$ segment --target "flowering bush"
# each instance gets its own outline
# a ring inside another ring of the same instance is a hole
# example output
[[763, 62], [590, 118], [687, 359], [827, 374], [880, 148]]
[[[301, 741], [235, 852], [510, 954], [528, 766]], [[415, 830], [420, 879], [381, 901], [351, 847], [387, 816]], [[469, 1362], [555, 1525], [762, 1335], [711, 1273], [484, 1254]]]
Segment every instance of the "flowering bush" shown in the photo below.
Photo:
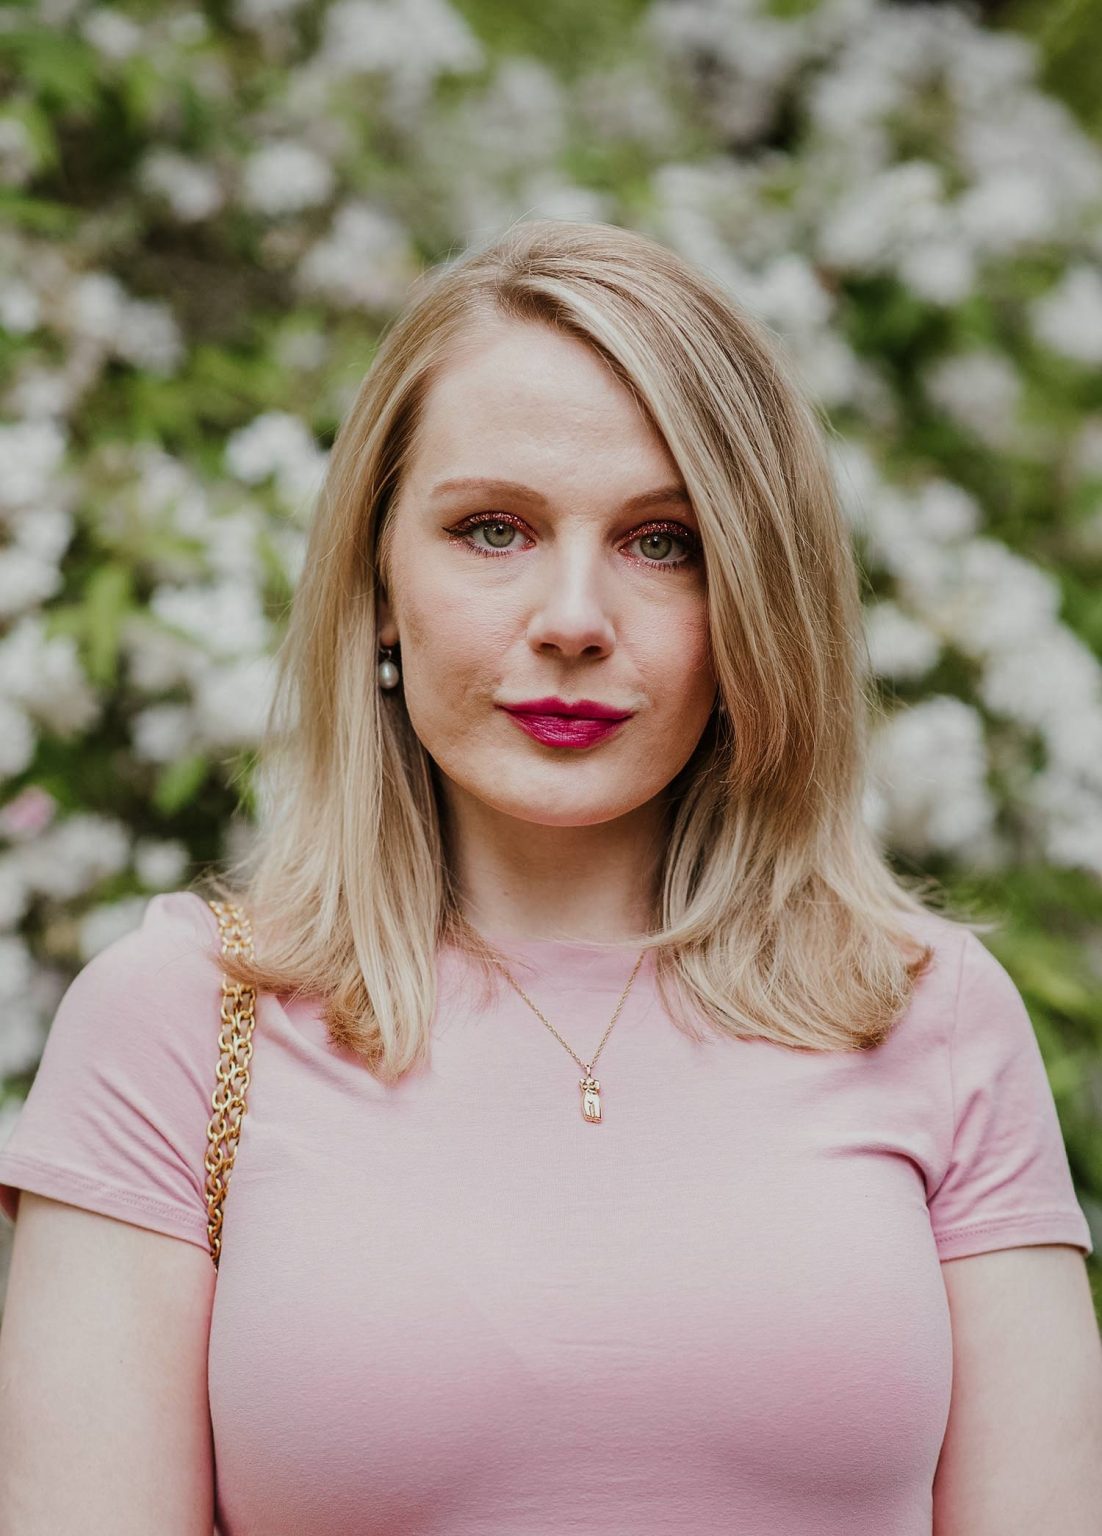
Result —
[[[0, 995], [0, 1137], [30, 1081], [57, 998], [74, 967], [137, 920], [150, 892], [173, 887], [250, 830], [250, 766], [271, 684], [271, 656], [302, 559], [305, 527], [333, 433], [370, 359], [373, 341], [419, 271], [528, 212], [634, 224], [707, 267], [781, 336], [829, 418], [839, 484], [867, 576], [869, 646], [883, 695], [867, 811], [893, 856], [1011, 914], [1013, 941], [1002, 952], [1027, 997], [1045, 1049], [1083, 1202], [1102, 1246], [1102, 1147], [1092, 1131], [1102, 1100], [1102, 211], [1102, 151], [1038, 84], [1034, 46], [943, 5], [894, 8], [880, 0], [620, 0], [614, 49], [565, 48], [553, 63], [512, 6], [438, 0], [241, 0], [212, 16], [181, 1], [122, 9], [70, 0], [40, 0], [4, 14], [0, 28], [0, 165], [8, 217], [0, 242], [0, 518]], [[531, 28], [590, 25], [556, 0]]]

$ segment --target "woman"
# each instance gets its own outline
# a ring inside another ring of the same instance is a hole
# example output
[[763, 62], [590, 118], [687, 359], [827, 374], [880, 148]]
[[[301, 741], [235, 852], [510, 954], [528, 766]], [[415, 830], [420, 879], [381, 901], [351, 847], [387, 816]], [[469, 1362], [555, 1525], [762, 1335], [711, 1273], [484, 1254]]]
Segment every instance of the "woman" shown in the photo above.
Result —
[[[257, 955], [220, 957], [218, 918], [197, 889], [154, 897], [140, 927], [94, 957], [65, 994], [27, 1105], [0, 1160], [9, 1215], [23, 1189], [0, 1354], [0, 1528], [24, 1535], [207, 1536], [214, 1516], [224, 1535], [751, 1532], [756, 1536], [983, 1536], [1094, 1531], [1102, 1501], [1102, 1364], [1083, 1255], [1091, 1251], [1038, 1046], [1019, 992], [967, 923], [936, 909], [893, 875], [862, 823], [867, 702], [857, 578], [816, 420], [767, 334], [707, 277], [646, 238], [613, 228], [533, 220], [437, 274], [388, 333], [335, 444], [284, 649], [265, 761], [262, 830], [233, 880], [210, 887], [248, 912]], [[217, 1275], [209, 1257], [204, 1167], [222, 969], [258, 988], [255, 1048]]]

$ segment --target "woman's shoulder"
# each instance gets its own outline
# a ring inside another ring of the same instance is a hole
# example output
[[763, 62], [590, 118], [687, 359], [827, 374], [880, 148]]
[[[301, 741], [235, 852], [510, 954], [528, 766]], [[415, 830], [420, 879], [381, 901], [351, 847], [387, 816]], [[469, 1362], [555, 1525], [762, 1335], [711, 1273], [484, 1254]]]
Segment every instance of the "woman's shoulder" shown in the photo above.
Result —
[[204, 1156], [218, 1063], [221, 1001], [220, 946], [217, 919], [205, 900], [194, 891], [180, 890], [151, 896], [137, 925], [96, 952], [73, 977], [56, 1010], [30, 1091], [0, 1156], [0, 1209], [13, 1216], [19, 1187], [205, 1243]]
[[932, 950], [931, 960], [914, 985], [909, 1013], [935, 1023], [953, 1047], [954, 1061], [968, 1050], [995, 1055], [1013, 1048], [1036, 1050], [1033, 1028], [1022, 993], [1008, 969], [984, 939], [965, 921], [931, 909], [904, 919], [909, 932]]
[[202, 949], [209, 950], [211, 940], [218, 934], [218, 923], [210, 903], [194, 889], [183, 888], [151, 896], [147, 902], [138, 928], [131, 931], [144, 933], [148, 942], [168, 941], [175, 942], [198, 941]]
[[908, 1000], [893, 1029], [900, 1050], [908, 1043], [940, 1050], [948, 1048], [953, 1040], [962, 1008], [962, 981], [975, 970], [988, 985], [999, 964], [964, 920], [931, 908], [903, 913], [900, 918], [901, 925], [916, 946], [928, 949], [929, 955], [925, 965], [914, 975]]
[[149, 986], [159, 1006], [171, 1009], [181, 1000], [180, 990], [207, 989], [217, 977], [220, 940], [217, 918], [207, 901], [194, 890], [183, 889], [155, 894], [148, 900], [138, 924], [100, 949], [85, 964], [71, 983], [91, 1000], [101, 991], [109, 994]]
[[176, 890], [151, 896], [138, 923], [94, 953], [72, 977], [57, 1007], [47, 1034], [39, 1075], [94, 1073], [100, 1079], [112, 1073], [139, 1074], [144, 1070], [168, 1077], [179, 1074], [196, 1079], [208, 1069], [217, 1036], [221, 1002], [221, 947], [217, 919], [207, 902], [193, 890]]
[[935, 1004], [940, 1008], [955, 994], [963, 956], [972, 933], [966, 924], [958, 919], [931, 908], [901, 914], [901, 922], [904, 929], [916, 943], [929, 948], [930, 958], [916, 980], [913, 996], [914, 1003]]

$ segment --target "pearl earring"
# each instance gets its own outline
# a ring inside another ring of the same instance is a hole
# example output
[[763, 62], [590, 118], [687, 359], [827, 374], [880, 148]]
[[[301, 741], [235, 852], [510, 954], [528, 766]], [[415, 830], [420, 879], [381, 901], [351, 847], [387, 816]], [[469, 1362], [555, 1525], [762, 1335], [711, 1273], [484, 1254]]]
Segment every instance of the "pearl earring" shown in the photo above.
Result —
[[385, 646], [381, 647], [387, 654], [385, 659], [378, 664], [377, 673], [379, 686], [383, 689], [390, 690], [397, 686], [400, 679], [400, 672], [398, 667], [391, 657], [392, 647]]

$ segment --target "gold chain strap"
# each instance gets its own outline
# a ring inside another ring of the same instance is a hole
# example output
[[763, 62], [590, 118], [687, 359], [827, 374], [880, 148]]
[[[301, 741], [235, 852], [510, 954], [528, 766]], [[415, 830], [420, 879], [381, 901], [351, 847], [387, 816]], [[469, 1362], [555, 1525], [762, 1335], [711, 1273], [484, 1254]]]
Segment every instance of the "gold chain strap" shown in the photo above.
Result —
[[[205, 1160], [207, 1175], [208, 1238], [213, 1264], [217, 1272], [220, 1256], [224, 1201], [246, 1104], [256, 1003], [255, 988], [233, 983], [223, 974], [221, 1007], [220, 1056], [217, 1072], [218, 1083], [211, 1100], [214, 1113], [208, 1125], [208, 1148]], [[245, 912], [236, 904], [207, 899], [219, 923], [223, 954], [242, 953], [253, 959], [252, 927]]]

